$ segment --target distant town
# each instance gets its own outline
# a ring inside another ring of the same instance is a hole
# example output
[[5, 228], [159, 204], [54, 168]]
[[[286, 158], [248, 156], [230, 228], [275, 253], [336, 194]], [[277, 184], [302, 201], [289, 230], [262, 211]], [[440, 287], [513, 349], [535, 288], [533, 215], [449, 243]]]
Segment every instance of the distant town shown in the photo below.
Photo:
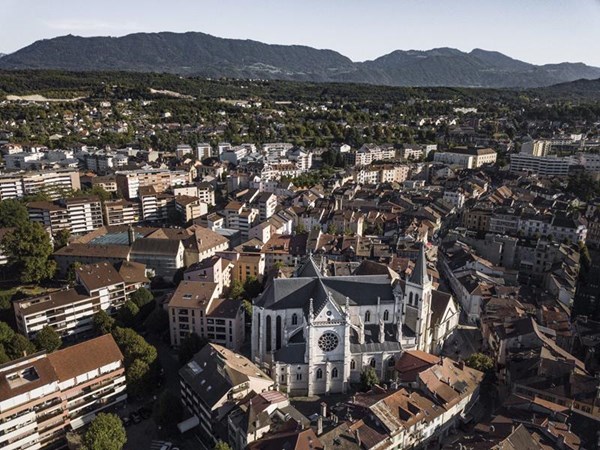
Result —
[[212, 80], [193, 85], [166, 74], [161, 85], [117, 74], [56, 89], [32, 74], [38, 89], [0, 83], [0, 176], [0, 445], [2, 449], [304, 450], [465, 449], [593, 449], [600, 440], [600, 114], [598, 103], [572, 103], [522, 93], [408, 89], [329, 85], [303, 90], [302, 83]]

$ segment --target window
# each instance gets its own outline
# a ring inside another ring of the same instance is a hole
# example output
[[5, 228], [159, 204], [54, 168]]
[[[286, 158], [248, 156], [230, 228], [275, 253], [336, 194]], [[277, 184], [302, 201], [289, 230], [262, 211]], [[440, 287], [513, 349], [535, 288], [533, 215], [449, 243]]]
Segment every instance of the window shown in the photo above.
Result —
[[296, 375], [296, 379], [297, 381], [301, 381], [302, 379], [302, 375], [301, 373], [297, 373]]
[[339, 342], [339, 338], [335, 333], [331, 332], [325, 332], [319, 337], [318, 344], [320, 349], [325, 352], [329, 352], [333, 350], [338, 346]]
[[356, 364], [355, 360], [351, 360], [350, 366], [351, 370], [355, 370], [356, 368]]
[[385, 310], [383, 315], [383, 319], [384, 321], [388, 321], [389, 319], [389, 311], [387, 310]]
[[332, 370], [331, 377], [333, 378], [337, 378], [338, 376], [338, 370], [335, 366]]
[[367, 310], [365, 313], [365, 323], [369, 323], [371, 318], [371, 315], [370, 311]]
[[414, 293], [410, 292], [409, 297], [409, 304], [412, 305], [413, 303], [413, 294]]
[[297, 325], [298, 321], [298, 318], [296, 313], [295, 312], [292, 316], [291, 323], [292, 321], [292, 325]]
[[317, 369], [316, 374], [316, 378], [318, 379], [322, 379], [323, 377], [323, 373], [322, 369], [318, 368], [320, 369]]
[[376, 362], [374, 358], [371, 358], [370, 363], [369, 362], [370, 366], [374, 368], [376, 364]]

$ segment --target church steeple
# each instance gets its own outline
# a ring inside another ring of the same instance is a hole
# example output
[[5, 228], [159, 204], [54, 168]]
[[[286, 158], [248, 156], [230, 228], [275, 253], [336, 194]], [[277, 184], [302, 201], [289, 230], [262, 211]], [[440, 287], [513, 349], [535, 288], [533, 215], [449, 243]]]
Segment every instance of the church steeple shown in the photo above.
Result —
[[421, 243], [415, 267], [409, 279], [410, 282], [420, 286], [425, 286], [430, 280], [429, 276], [427, 272], [427, 265], [425, 253], [425, 249], [424, 244]]

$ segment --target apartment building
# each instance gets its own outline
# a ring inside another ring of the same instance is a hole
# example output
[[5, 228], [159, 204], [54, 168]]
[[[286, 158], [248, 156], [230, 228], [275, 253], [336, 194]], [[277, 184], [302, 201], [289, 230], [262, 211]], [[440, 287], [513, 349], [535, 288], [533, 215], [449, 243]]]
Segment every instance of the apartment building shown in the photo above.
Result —
[[174, 209], [174, 195], [163, 193], [158, 193], [154, 186], [141, 186], [138, 190], [138, 196], [141, 202], [142, 217], [144, 221], [156, 222], [159, 221], [167, 221], [169, 218], [169, 212]]
[[520, 153], [534, 156], [535, 157], [545, 157], [551, 152], [552, 148], [552, 140], [529, 140], [522, 143]]
[[214, 426], [227, 419], [227, 414], [232, 410], [234, 406], [245, 399], [251, 392], [260, 393], [274, 390], [274, 381], [250, 360], [219, 345], [211, 343], [203, 347], [193, 358], [190, 362], [180, 369], [181, 400], [186, 409], [197, 418], [201, 433], [216, 442]]
[[144, 264], [147, 268], [152, 270], [156, 275], [171, 279], [179, 269], [185, 266], [184, 259], [185, 249], [182, 240], [154, 238], [137, 239], [132, 243], [129, 258], [132, 261]]
[[274, 194], [266, 192], [262, 192], [258, 197], [256, 201], [259, 211], [259, 220], [264, 221], [274, 215], [276, 210], [277, 204], [277, 198]]
[[55, 170], [31, 172], [22, 172], [0, 175], [0, 200], [11, 198], [20, 198], [24, 196], [33, 195], [40, 192], [46, 193], [53, 200], [60, 198], [66, 191], [77, 190], [81, 189], [79, 174], [76, 170]]
[[[18, 300], [13, 303], [17, 326], [21, 333], [32, 338], [45, 326], [50, 326], [62, 337], [67, 339], [76, 340], [91, 334], [93, 329], [92, 319], [94, 314], [102, 310], [112, 315], [120, 308], [127, 299], [128, 293], [140, 286], [145, 280], [145, 266], [140, 264], [136, 266], [122, 265], [123, 271], [127, 271], [129, 280], [125, 280], [120, 272], [111, 263], [104, 262], [81, 266], [75, 270], [77, 285], [73, 288], [55, 291], [45, 295]], [[135, 277], [131, 274], [138, 273]]]
[[204, 215], [208, 213], [208, 204], [200, 201], [198, 197], [185, 195], [176, 195], [174, 205], [176, 210], [180, 215], [184, 224]]
[[136, 200], [115, 200], [113, 201], [108, 201], [104, 202], [104, 214], [106, 225], [110, 226], [115, 225], [119, 225], [134, 224], [142, 220], [142, 214], [141, 203]]
[[220, 297], [220, 289], [219, 284], [211, 282], [193, 281], [183, 280], [172, 295], [167, 305], [170, 321], [170, 328], [171, 344], [178, 347], [191, 333], [195, 333], [199, 336], [230, 349], [239, 350], [244, 341], [244, 313], [241, 305], [241, 301]]
[[184, 273], [183, 279], [189, 281], [199, 281], [215, 283], [218, 285], [218, 296], [222, 294], [226, 288], [230, 286], [234, 264], [230, 261], [219, 256], [215, 255], [193, 264], [186, 269]]
[[196, 146], [195, 156], [198, 161], [201, 161], [205, 159], [210, 158], [213, 156], [213, 151], [211, 145], [207, 143], [201, 143]]
[[197, 192], [196, 194], [200, 201], [209, 205], [215, 205], [215, 194], [214, 187], [209, 183], [199, 183], [197, 186]]
[[175, 186], [183, 186], [187, 185], [192, 181], [189, 174], [182, 170], [172, 171], [165, 169], [142, 169], [133, 171], [120, 171], [116, 172], [117, 185], [119, 190], [125, 198], [130, 199], [138, 198], [140, 187], [152, 186], [157, 193], [162, 193]]
[[63, 199], [53, 202], [40, 201], [27, 203], [27, 207], [30, 220], [40, 223], [53, 234], [65, 229], [74, 234], [86, 233], [95, 230], [103, 225], [103, 218], [101, 202], [99, 198], [95, 196], [88, 196], [86, 197], [78, 197]]
[[252, 277], [261, 281], [265, 272], [265, 254], [261, 253], [243, 253], [238, 256], [237, 260], [234, 261], [233, 279], [242, 283], [244, 283], [248, 278]]
[[568, 176], [571, 163], [571, 159], [568, 157], [546, 156], [537, 156], [520, 153], [518, 154], [510, 154], [510, 172], [527, 172], [541, 176]]
[[41, 352], [0, 365], [0, 447], [4, 450], [52, 448], [66, 447], [66, 432], [80, 428], [91, 421], [97, 413], [126, 400], [126, 382], [123, 356], [111, 335], [107, 334], [51, 353]]

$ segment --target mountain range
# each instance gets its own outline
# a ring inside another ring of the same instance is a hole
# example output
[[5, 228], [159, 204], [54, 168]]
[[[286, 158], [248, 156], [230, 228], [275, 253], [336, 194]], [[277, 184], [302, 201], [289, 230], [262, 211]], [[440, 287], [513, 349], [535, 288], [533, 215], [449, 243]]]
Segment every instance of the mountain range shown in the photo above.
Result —
[[426, 51], [398, 50], [370, 61], [356, 62], [337, 52], [296, 45], [273, 45], [250, 40], [225, 39], [198, 32], [177, 33], [161, 32], [157, 33], [136, 33], [121, 37], [81, 37], [70, 35], [38, 41], [11, 54], [0, 57], [0, 69], [58, 69], [76, 71], [114, 71], [165, 72], [189, 76], [272, 79], [323, 82], [349, 82], [396, 86], [438, 86], [461, 87], [518, 88], [542, 87], [575, 80], [600, 78], [600, 69], [580, 63], [567, 63], [535, 65], [514, 59], [497, 52], [477, 49], [467, 53], [453, 48], [439, 48]]

